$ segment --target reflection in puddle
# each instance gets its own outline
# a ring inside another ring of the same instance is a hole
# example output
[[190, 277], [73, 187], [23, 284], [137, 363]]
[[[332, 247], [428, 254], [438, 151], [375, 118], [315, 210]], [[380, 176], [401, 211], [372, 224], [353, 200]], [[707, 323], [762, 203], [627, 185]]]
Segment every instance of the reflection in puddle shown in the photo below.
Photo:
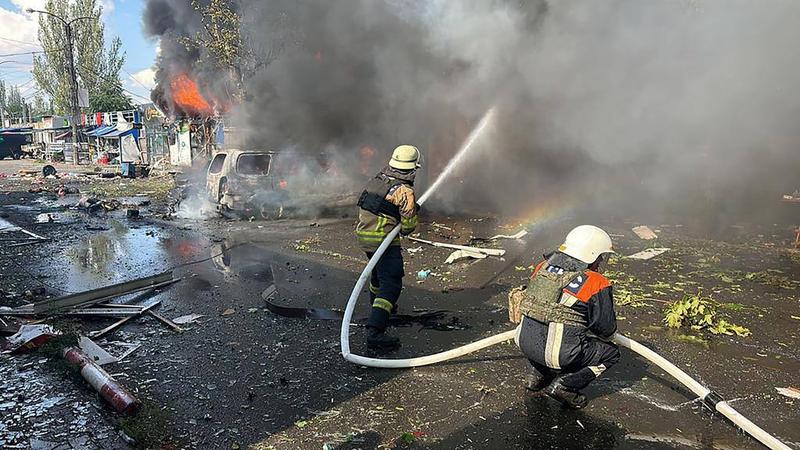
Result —
[[79, 267], [98, 272], [102, 272], [106, 271], [109, 263], [124, 256], [125, 252], [124, 243], [115, 238], [112, 239], [107, 233], [92, 235], [85, 244], [70, 250], [68, 254]]
[[112, 220], [110, 230], [93, 234], [83, 241], [66, 250], [66, 254], [71, 264], [65, 269], [70, 291], [76, 291], [89, 289], [110, 283], [148, 276], [163, 270], [173, 262], [171, 256], [178, 256], [169, 250], [169, 239], [162, 239], [156, 229], [151, 227], [129, 228], [118, 221]]

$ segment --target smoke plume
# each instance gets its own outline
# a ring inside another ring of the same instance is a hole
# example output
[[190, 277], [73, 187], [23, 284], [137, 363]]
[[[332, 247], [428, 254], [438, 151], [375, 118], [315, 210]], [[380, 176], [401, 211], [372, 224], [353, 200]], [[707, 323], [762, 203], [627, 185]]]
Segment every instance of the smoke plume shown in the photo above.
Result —
[[[373, 169], [377, 169], [397, 144], [412, 143], [423, 149], [429, 184], [487, 108], [497, 108], [495, 124], [438, 197], [438, 207], [451, 210], [470, 208], [513, 215], [541, 202], [589, 203], [641, 215], [676, 210], [724, 218], [765, 213], [777, 206], [781, 190], [794, 191], [800, 162], [796, 148], [800, 131], [795, 123], [800, 104], [800, 92], [793, 86], [800, 77], [800, 63], [793, 45], [800, 37], [800, 3], [789, 0], [695, 0], [642, 2], [637, 0], [581, 1], [354, 0], [333, 2], [318, 0], [240, 0], [233, 3], [242, 20], [242, 38], [265, 63], [243, 79], [244, 96], [227, 118], [248, 130], [250, 141], [273, 149], [294, 148], [309, 152], [333, 151], [355, 163], [364, 147], [377, 149]], [[177, 73], [188, 73], [212, 99], [224, 98], [231, 88], [231, 72], [206, 58], [202, 49], [189, 51], [178, 39], [199, 32], [201, 21], [188, 0], [148, 0], [145, 16], [146, 30], [161, 41], [157, 94], [164, 96]]]

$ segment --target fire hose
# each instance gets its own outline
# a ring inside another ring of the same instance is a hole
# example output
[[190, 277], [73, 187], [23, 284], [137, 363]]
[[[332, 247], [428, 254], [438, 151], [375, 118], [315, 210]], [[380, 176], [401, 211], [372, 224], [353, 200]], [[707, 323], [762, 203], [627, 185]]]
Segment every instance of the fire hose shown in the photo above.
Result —
[[[466, 355], [502, 342], [514, 339], [518, 332], [516, 328], [454, 349], [426, 356], [402, 359], [389, 359], [365, 357], [351, 353], [349, 339], [349, 328], [357, 301], [372, 271], [393, 240], [398, 236], [400, 229], [399, 224], [386, 236], [365, 267], [357, 281], [349, 298], [343, 317], [340, 338], [342, 355], [347, 361], [368, 367], [397, 369], [419, 367], [438, 363]], [[771, 449], [790, 450], [789, 447], [739, 413], [719, 395], [704, 386], [673, 364], [647, 347], [618, 333], [612, 337], [614, 342], [638, 354], [659, 367], [689, 389], [703, 401], [706, 406], [721, 413], [737, 426]], [[469, 137], [459, 152], [447, 166], [431, 187], [421, 196], [418, 202], [421, 206], [431, 196], [448, 175], [477, 137], [491, 118], [494, 112], [490, 109]]]

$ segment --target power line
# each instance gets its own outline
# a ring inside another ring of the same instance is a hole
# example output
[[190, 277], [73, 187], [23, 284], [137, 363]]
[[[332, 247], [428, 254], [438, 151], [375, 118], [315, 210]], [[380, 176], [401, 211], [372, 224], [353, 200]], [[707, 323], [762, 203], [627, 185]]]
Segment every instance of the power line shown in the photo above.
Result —
[[29, 48], [25, 48], [18, 44], [23, 44], [27, 46], [34, 46], [39, 48], [43, 48], [39, 44], [35, 43], [26, 42], [12, 39], [3, 37], [0, 37], [0, 40], [7, 41], [9, 44], [22, 50], [32, 50]]
[[129, 72], [123, 67], [122, 66], [122, 71], [126, 73], [130, 78], [138, 84], [145, 89], [150, 90], [152, 89], [146, 86], [137, 79], [134, 75]]
[[[104, 77], [104, 76], [87, 67], [81, 66], [81, 68], [90, 72], [97, 77], [106, 81], [116, 81], [120, 82], [120, 86], [122, 83], [120, 79], [113, 79], [108, 77]], [[125, 92], [136, 97], [147, 100], [149, 102], [153, 101], [149, 98], [138, 94], [126, 89], [122, 86], [119, 87]]]
[[2, 54], [0, 54], [0, 57], [18, 56], [27, 55], [32, 55], [45, 53], [44, 49], [41, 51], [35, 51], [18, 53]]

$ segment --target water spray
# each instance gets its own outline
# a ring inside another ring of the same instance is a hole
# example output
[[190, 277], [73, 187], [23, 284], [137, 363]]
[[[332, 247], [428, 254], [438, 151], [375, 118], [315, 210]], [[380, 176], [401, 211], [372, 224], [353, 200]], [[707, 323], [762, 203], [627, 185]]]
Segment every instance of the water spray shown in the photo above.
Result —
[[[343, 316], [340, 339], [342, 355], [347, 361], [368, 367], [383, 368], [411, 368], [429, 365], [453, 359], [516, 338], [520, 327], [447, 351], [420, 357], [400, 359], [389, 359], [365, 357], [351, 353], [349, 341], [350, 324], [358, 298], [373, 269], [390, 244], [397, 236], [400, 230], [398, 224], [385, 238], [368, 262], [356, 283], [350, 296]], [[706, 406], [721, 413], [736, 425], [770, 449], [777, 450], [791, 450], [789, 447], [739, 413], [718, 394], [707, 388], [670, 362], [647, 347], [616, 332], [612, 339], [615, 343], [638, 354], [668, 373], [700, 398]], [[419, 199], [418, 203], [422, 205], [439, 187], [461, 161], [494, 118], [494, 108], [490, 108], [469, 135], [457, 153], [450, 161], [431, 186]]]

